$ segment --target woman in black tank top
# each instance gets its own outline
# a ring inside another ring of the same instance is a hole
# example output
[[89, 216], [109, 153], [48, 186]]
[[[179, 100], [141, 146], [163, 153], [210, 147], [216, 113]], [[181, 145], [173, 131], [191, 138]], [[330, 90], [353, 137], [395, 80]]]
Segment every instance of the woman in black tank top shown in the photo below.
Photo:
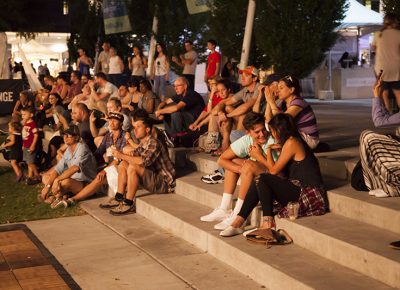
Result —
[[[240, 228], [253, 209], [260, 201], [262, 206], [263, 214], [263, 218], [260, 229], [267, 229], [275, 227], [274, 213], [278, 212], [278, 216], [283, 217], [288, 217], [288, 212], [285, 206], [290, 202], [299, 202], [299, 216], [323, 215], [327, 209], [326, 195], [324, 189], [318, 161], [303, 140], [297, 130], [294, 120], [290, 115], [284, 114], [277, 114], [270, 120], [269, 125], [271, 132], [277, 143], [269, 146], [266, 158], [262, 153], [261, 148], [257, 145], [251, 147], [250, 156], [268, 168], [268, 173], [261, 174], [252, 184], [247, 194], [242, 208], [235, 221], [225, 230], [220, 234], [223, 236], [232, 236], [243, 232]], [[280, 151], [280, 156], [275, 163], [272, 157], [272, 150]], [[277, 175], [284, 170], [288, 171], [289, 178], [285, 179]], [[274, 200], [278, 203], [279, 207], [274, 206]]]

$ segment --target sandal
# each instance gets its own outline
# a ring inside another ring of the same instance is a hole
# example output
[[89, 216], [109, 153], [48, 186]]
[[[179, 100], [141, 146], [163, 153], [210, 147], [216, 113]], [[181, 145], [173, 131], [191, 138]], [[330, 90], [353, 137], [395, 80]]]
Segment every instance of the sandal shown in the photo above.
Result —
[[246, 237], [247, 241], [254, 243], [265, 245], [269, 248], [273, 245], [285, 245], [293, 243], [293, 240], [285, 230], [281, 229], [277, 231], [274, 230], [270, 228], [268, 229], [257, 229], [247, 234]]

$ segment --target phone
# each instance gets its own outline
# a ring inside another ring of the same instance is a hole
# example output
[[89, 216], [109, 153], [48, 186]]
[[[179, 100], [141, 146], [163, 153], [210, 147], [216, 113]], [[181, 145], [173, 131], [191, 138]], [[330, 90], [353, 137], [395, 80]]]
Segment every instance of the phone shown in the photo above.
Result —
[[377, 78], [378, 80], [382, 77], [383, 71], [382, 69], [381, 69], [379, 74]]

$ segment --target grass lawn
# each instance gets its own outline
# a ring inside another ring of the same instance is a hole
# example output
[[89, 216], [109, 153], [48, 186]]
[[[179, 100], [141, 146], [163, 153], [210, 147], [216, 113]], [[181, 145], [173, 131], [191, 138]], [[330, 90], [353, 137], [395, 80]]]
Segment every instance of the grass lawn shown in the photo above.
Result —
[[11, 168], [4, 167], [0, 167], [0, 224], [26, 221], [71, 216], [82, 215], [86, 213], [77, 206], [65, 209], [63, 207], [53, 210], [48, 204], [41, 203], [37, 200], [37, 196], [40, 191], [40, 186], [29, 186], [24, 184], [16, 183], [14, 173]]

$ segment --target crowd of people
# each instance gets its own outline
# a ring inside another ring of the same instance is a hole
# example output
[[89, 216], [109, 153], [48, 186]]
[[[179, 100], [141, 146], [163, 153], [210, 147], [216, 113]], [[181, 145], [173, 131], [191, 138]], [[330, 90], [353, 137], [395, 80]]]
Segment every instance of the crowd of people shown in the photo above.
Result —
[[[72, 206], [88, 197], [111, 190], [114, 194], [107, 202], [100, 204], [101, 208], [108, 209], [112, 215], [122, 215], [135, 212], [135, 198], [138, 188], [142, 187], [153, 193], [172, 193], [175, 186], [175, 168], [168, 155], [167, 147], [179, 146], [185, 138], [192, 145], [195, 139], [202, 139], [200, 150], [218, 157], [219, 169], [202, 177], [202, 181], [209, 184], [224, 183], [223, 193], [220, 205], [208, 215], [200, 217], [201, 221], [217, 223], [214, 228], [221, 231], [220, 235], [226, 237], [243, 233], [242, 226], [256, 205], [261, 202], [263, 217], [257, 233], [263, 237], [263, 231], [275, 228], [275, 216], [288, 217], [287, 205], [291, 202], [299, 202], [299, 216], [322, 215], [328, 211], [328, 202], [318, 162], [314, 154], [320, 145], [319, 135], [316, 117], [310, 104], [302, 98], [299, 80], [293, 75], [271, 74], [260, 84], [258, 68], [251, 66], [239, 69], [240, 89], [233, 83], [235, 73], [230, 62], [221, 77], [221, 58], [215, 40], [208, 40], [209, 53], [204, 78], [209, 90], [205, 98], [193, 89], [198, 56], [189, 40], [184, 42], [185, 53], [170, 59], [164, 45], [157, 44], [154, 62], [147, 76], [148, 61], [138, 46], [133, 47], [133, 56], [128, 58], [128, 68], [132, 72], [128, 80], [124, 75], [125, 65], [115, 49], [106, 41], [96, 63], [80, 48], [76, 71], [72, 71], [69, 76], [61, 73], [56, 79], [47, 74], [40, 79], [44, 88], [32, 94], [23, 91], [15, 106], [9, 126], [9, 138], [2, 148], [15, 173], [17, 182], [24, 180], [29, 184], [44, 183], [38, 199], [54, 208]], [[376, 88], [374, 103], [374, 122], [384, 125], [399, 125], [398, 116], [388, 115], [385, 96]], [[388, 183], [384, 188], [373, 180], [377, 173], [366, 171], [370, 163], [368, 148], [361, 150], [363, 167], [367, 173], [366, 183], [369, 189], [381, 188], [391, 195], [398, 195], [398, 186], [393, 191]], [[182, 74], [173, 82], [174, 94], [168, 96], [167, 91], [171, 61], [182, 67]], [[239, 177], [240, 181], [238, 198], [232, 209], [233, 196]], [[46, 148], [42, 146], [45, 132], [53, 132]], [[363, 132], [361, 145], [367, 144], [366, 139], [372, 135]], [[22, 159], [28, 168], [26, 177], [21, 167]], [[92, 77], [90, 73], [95, 64], [98, 71]], [[163, 124], [164, 129], [156, 128], [153, 124]], [[381, 76], [376, 87], [381, 88]]]

